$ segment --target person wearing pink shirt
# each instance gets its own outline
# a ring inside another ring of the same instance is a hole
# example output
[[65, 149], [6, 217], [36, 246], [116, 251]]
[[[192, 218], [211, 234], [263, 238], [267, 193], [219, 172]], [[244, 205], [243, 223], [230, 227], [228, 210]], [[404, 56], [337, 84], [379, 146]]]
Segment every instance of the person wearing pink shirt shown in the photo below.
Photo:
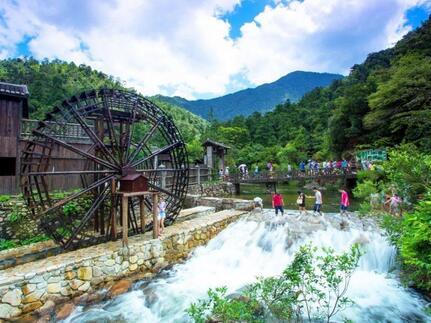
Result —
[[347, 213], [347, 209], [350, 203], [349, 201], [349, 197], [347, 191], [343, 188], [344, 189], [339, 189], [339, 191], [341, 194], [340, 208], [340, 212], [341, 214], [345, 214]]

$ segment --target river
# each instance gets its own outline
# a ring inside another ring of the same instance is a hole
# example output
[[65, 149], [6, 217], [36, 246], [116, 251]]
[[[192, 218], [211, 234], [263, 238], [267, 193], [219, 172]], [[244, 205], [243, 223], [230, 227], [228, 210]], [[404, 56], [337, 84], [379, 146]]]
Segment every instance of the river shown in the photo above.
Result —
[[[280, 274], [292, 259], [294, 254], [303, 243], [310, 242], [314, 245], [331, 247], [338, 251], [346, 250], [353, 242], [362, 241], [366, 252], [360, 261], [359, 267], [352, 276], [348, 296], [355, 302], [353, 306], [338, 314], [334, 321], [341, 322], [348, 319], [358, 322], [425, 322], [430, 321], [422, 309], [426, 306], [425, 300], [412, 290], [403, 287], [398, 278], [395, 259], [396, 251], [373, 225], [354, 217], [347, 219], [349, 229], [341, 231], [337, 227], [341, 220], [338, 214], [325, 213], [324, 218], [304, 217], [299, 221], [295, 219], [297, 211], [288, 211], [286, 218], [274, 217], [272, 211], [264, 210], [265, 221], [255, 219], [241, 220], [231, 225], [214, 238], [205, 246], [197, 248], [187, 261], [162, 272], [159, 276], [151, 280], [136, 283], [133, 290], [112, 300], [79, 308], [66, 320], [69, 322], [189, 322], [185, 311], [190, 304], [200, 298], [205, 297], [208, 288], [227, 286], [229, 292], [233, 292], [254, 281], [257, 276], [268, 276]], [[302, 234], [292, 241], [292, 229]]]

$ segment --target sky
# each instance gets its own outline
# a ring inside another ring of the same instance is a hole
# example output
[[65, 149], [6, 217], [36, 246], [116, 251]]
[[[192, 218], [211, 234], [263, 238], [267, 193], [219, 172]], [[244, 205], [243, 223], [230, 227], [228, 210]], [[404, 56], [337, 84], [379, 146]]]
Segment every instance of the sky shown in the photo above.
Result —
[[196, 99], [215, 97], [264, 83], [272, 82], [290, 72], [298, 70], [347, 74], [351, 66], [362, 62], [369, 53], [381, 50], [392, 46], [407, 33], [420, 25], [431, 14], [431, 0], [156, 0], [0, 0], [0, 59], [29, 56], [39, 59], [58, 59], [79, 64], [85, 64], [122, 80], [126, 86], [134, 87], [145, 95], [161, 94]]

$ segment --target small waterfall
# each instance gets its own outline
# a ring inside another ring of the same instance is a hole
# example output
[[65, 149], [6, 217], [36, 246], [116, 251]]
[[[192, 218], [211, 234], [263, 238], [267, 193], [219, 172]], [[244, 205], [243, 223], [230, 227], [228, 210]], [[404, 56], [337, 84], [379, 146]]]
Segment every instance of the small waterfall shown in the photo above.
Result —
[[227, 286], [229, 294], [237, 291], [246, 285], [255, 281], [256, 277], [278, 275], [291, 261], [295, 253], [302, 244], [310, 242], [317, 247], [331, 247], [340, 252], [349, 249], [352, 243], [358, 242], [363, 245], [366, 253], [360, 260], [359, 267], [352, 276], [348, 296], [355, 301], [355, 305], [340, 313], [336, 319], [341, 322], [346, 318], [359, 322], [423, 322], [428, 320], [423, 312], [424, 302], [418, 295], [402, 286], [398, 280], [395, 271], [395, 250], [373, 226], [355, 218], [347, 221], [348, 229], [340, 230], [340, 223], [345, 220], [334, 214], [328, 214], [323, 218], [306, 217], [299, 221], [295, 219], [298, 213], [290, 211], [284, 219], [273, 217], [271, 211], [266, 211], [262, 218], [243, 220], [231, 225], [205, 246], [197, 248], [186, 262], [175, 266], [158, 277], [150, 281], [143, 281], [136, 284], [134, 290], [110, 301], [77, 309], [67, 321], [76, 322], [188, 322], [188, 317], [184, 312], [193, 301], [206, 296], [208, 288]]

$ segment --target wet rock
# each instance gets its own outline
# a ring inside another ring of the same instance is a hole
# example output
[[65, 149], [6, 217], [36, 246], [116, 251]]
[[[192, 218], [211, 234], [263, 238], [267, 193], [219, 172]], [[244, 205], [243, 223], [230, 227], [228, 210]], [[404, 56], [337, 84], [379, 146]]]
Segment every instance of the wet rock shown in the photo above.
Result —
[[92, 303], [99, 302], [104, 300], [107, 294], [107, 290], [103, 289], [93, 293], [89, 294], [87, 299], [87, 303]]
[[75, 305], [72, 303], [67, 303], [63, 305], [62, 305], [56, 313], [56, 320], [63, 320], [69, 316], [73, 311], [75, 309]]
[[49, 300], [38, 309], [37, 312], [39, 315], [43, 317], [43, 316], [50, 315], [54, 312], [55, 308], [55, 303], [51, 300]]
[[362, 234], [357, 238], [355, 239], [353, 243], [356, 243], [362, 246], [363, 246], [369, 243], [370, 242], [368, 238]]
[[109, 289], [108, 294], [109, 297], [114, 297], [127, 292], [131, 287], [132, 285], [130, 281], [128, 280], [121, 280], [117, 282]]
[[345, 220], [343, 219], [340, 223], [339, 228], [341, 229], [339, 230], [347, 231], [349, 228], [349, 223]]
[[142, 290], [145, 296], [146, 305], [149, 307], [154, 305], [159, 299], [158, 295], [156, 293], [152, 287], [148, 286]]

